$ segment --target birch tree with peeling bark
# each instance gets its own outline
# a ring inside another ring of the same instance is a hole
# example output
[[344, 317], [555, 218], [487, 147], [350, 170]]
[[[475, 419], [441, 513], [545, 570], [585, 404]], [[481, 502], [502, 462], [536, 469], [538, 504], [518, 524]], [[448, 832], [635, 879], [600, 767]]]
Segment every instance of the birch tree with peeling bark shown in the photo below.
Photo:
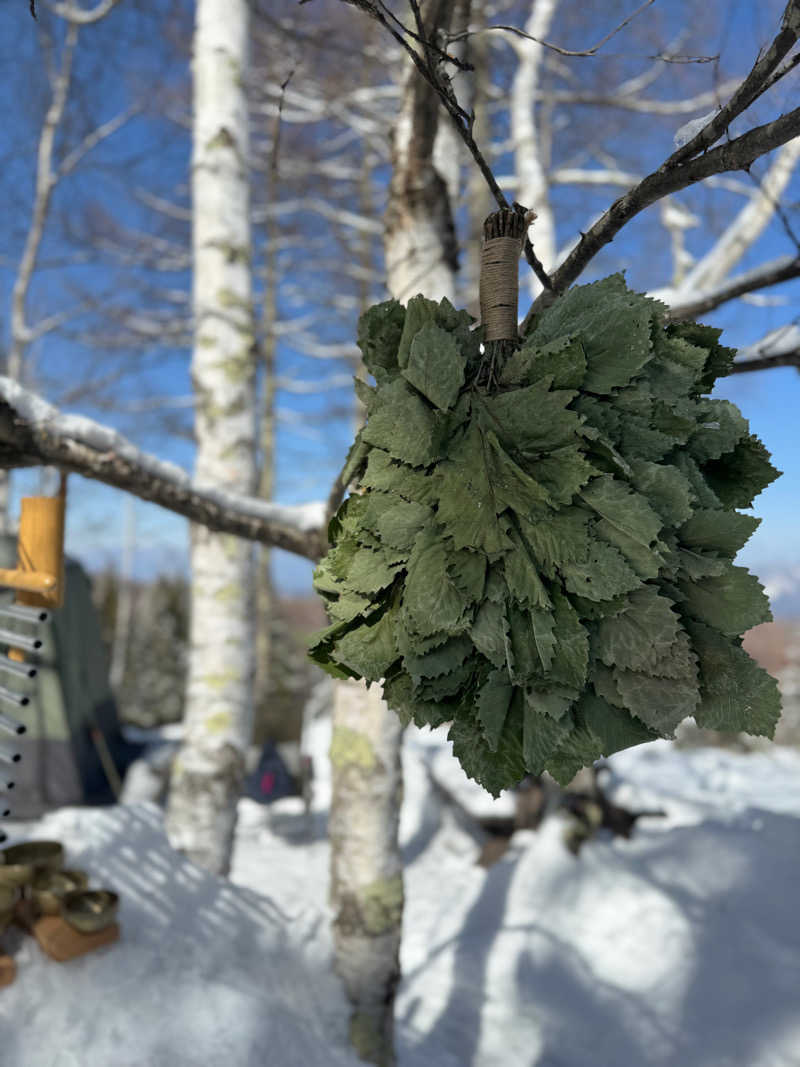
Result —
[[[248, 111], [245, 84], [248, 54], [249, 14], [247, 0], [197, 0], [193, 63], [194, 93], [192, 184], [194, 350], [191, 369], [195, 393], [196, 478], [198, 483], [252, 494], [255, 488], [254, 331], [251, 268]], [[173, 766], [165, 824], [172, 844], [201, 866], [220, 875], [228, 872], [246, 752], [252, 729], [253, 637], [252, 623], [253, 551], [245, 540], [194, 526], [192, 532], [191, 634], [183, 742]]]
[[[333, 791], [329, 829], [331, 838], [331, 902], [334, 912], [335, 965], [351, 1002], [350, 1039], [362, 1059], [386, 1067], [395, 1063], [393, 1035], [395, 990], [400, 976], [399, 954], [403, 911], [402, 861], [398, 838], [402, 783], [401, 749], [403, 730], [397, 716], [386, 705], [379, 686], [349, 681], [335, 682], [331, 752]], [[393, 131], [392, 169], [385, 223], [385, 254], [390, 294], [403, 302], [420, 292], [432, 299], [454, 299], [457, 258], [454, 224], [446, 179], [436, 167], [436, 142], [441, 126], [437, 95], [406, 65], [400, 112]], [[447, 29], [452, 5], [446, 0], [432, 0], [422, 8], [427, 34]]]
[[[19, 381], [23, 376], [27, 354], [33, 343], [55, 330], [69, 318], [69, 314], [59, 313], [42, 316], [32, 323], [29, 306], [32, 285], [52, 208], [53, 198], [59, 184], [73, 173], [87, 154], [123, 127], [131, 113], [122, 113], [94, 128], [68, 150], [58, 145], [67, 113], [73, 82], [73, 72], [81, 28], [99, 22], [111, 12], [120, 0], [107, 0], [94, 9], [86, 11], [65, 5], [55, 6], [55, 15], [67, 25], [60, 45], [51, 35], [52, 25], [43, 29], [47, 49], [56, 58], [49, 71], [50, 99], [39, 130], [31, 211], [20, 259], [12, 286], [10, 316], [10, 342], [5, 363], [5, 374]], [[10, 481], [8, 472], [0, 470], [0, 528], [7, 528]]]

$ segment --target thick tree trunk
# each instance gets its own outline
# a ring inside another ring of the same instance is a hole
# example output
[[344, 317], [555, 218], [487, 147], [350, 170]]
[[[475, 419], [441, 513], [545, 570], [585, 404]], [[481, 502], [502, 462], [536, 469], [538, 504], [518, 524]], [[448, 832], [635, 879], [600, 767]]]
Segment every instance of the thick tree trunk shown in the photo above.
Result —
[[[395, 1063], [393, 1036], [395, 991], [400, 978], [399, 955], [403, 908], [402, 862], [398, 839], [399, 810], [402, 797], [401, 749], [402, 728], [382, 698], [380, 686], [340, 681], [336, 686], [333, 709], [331, 843], [331, 900], [334, 913], [335, 963], [353, 1007], [350, 1028], [351, 1041], [363, 1060], [386, 1067]], [[390, 294], [404, 302], [419, 292], [432, 299], [454, 299], [457, 245], [446, 180], [434, 165], [434, 152], [441, 113], [436, 96], [409, 67], [393, 145], [393, 170], [386, 219], [385, 251]], [[446, 0], [432, 0], [423, 10], [428, 26], [445, 26], [453, 6]]]
[[[194, 114], [192, 171], [195, 341], [192, 368], [196, 400], [196, 477], [201, 483], [252, 494], [255, 481], [254, 345], [248, 175], [248, 115], [244, 82], [249, 28], [247, 0], [198, 0], [194, 44]], [[229, 864], [246, 749], [252, 732], [252, 603], [253, 571], [252, 546], [242, 540], [194, 526], [192, 533], [191, 635], [184, 740], [174, 764], [167, 813], [167, 827], [173, 845], [209, 871], [225, 874]]]

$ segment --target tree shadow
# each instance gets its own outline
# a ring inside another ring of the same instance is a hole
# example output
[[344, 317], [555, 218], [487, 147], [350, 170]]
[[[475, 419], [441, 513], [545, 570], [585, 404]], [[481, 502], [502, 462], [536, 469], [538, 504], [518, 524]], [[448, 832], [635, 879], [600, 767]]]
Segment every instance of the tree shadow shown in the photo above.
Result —
[[[512, 859], [505, 859], [487, 870], [483, 886], [467, 915], [458, 937], [454, 939], [455, 949], [451, 971], [451, 986], [448, 1001], [433, 1026], [414, 1048], [415, 1059], [422, 1063], [436, 1064], [443, 1050], [455, 1049], [463, 1067], [473, 1063], [480, 1041], [482, 1022], [481, 1014], [488, 963], [496, 936], [503, 927], [507, 897], [514, 875], [516, 864]], [[453, 941], [437, 947], [437, 954], [445, 951]]]
[[[143, 1063], [187, 1067], [195, 1063], [254, 1062], [258, 1057], [285, 1064], [319, 1062], [321, 1055], [335, 1065], [353, 1064], [346, 1036], [347, 1005], [331, 968], [323, 915], [308, 906], [280, 907], [269, 898], [206, 873], [172, 850], [163, 831], [162, 813], [153, 805], [94, 810], [65, 809], [37, 824], [37, 837], [58, 837], [66, 846], [69, 865], [89, 871], [93, 885], [119, 889], [121, 942], [62, 965], [47, 960], [30, 937], [17, 947], [18, 977], [0, 998], [0, 1041], [3, 1063], [35, 1067], [44, 1063], [38, 1050], [43, 1034], [58, 1034], [63, 1062], [88, 1067], [132, 1067]], [[114, 1035], [120, 1054], [109, 1059], [108, 1035]], [[170, 976], [169, 996], [160, 973]]]
[[[590, 841], [578, 860], [537, 867], [536, 844], [490, 869], [458, 935], [436, 947], [404, 981], [415, 983], [442, 954], [453, 952], [448, 1000], [428, 1033], [412, 1045], [423, 1063], [454, 1056], [463, 1067], [500, 1067], [511, 1062], [532, 1067], [675, 1067], [775, 1067], [800, 1061], [790, 1041], [800, 1025], [800, 930], [796, 921], [800, 820], [792, 816], [748, 809], [730, 820], [709, 818], [698, 825], [667, 828], [641, 826], [630, 842]], [[498, 962], [507, 975], [508, 1002], [497, 1004], [504, 992], [487, 984], [498, 977]], [[499, 1019], [508, 1019], [507, 1050], [499, 1052]], [[518, 912], [526, 878], [530, 882], [529, 902]], [[399, 1023], [413, 1027], [414, 1001]], [[482, 1043], [482, 1015], [495, 1034]], [[570, 930], [569, 912], [573, 904], [580, 929]], [[590, 896], [598, 885], [595, 909]]]

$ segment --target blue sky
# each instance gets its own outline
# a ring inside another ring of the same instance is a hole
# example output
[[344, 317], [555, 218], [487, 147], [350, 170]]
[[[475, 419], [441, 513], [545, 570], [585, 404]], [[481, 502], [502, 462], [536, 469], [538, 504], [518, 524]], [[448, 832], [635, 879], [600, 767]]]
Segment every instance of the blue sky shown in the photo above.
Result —
[[[800, 479], [796, 412], [800, 411], [800, 374], [790, 368], [731, 377], [716, 392], [738, 404], [785, 474], [757, 500], [755, 511], [764, 520], [740, 559], [757, 572], [800, 563], [796, 526]], [[78, 182], [66, 183], [54, 205], [60, 219], [82, 220], [89, 187], [100, 206], [128, 227], [147, 228], [153, 217], [128, 195], [134, 182], [187, 204], [188, 141], [183, 130], [153, 112], [132, 123], [95, 157]], [[0, 82], [0, 113], [9, 116], [4, 133], [7, 162], [0, 177], [9, 223], [0, 242], [0, 325], [6, 327], [13, 267], [20, 253], [20, 226], [29, 211], [32, 158], [27, 110], [34, 116], [46, 92], [40, 57], [23, 2], [0, 8], [0, 68], [9, 75]], [[146, 6], [127, 16], [120, 8], [80, 57], [78, 83], [89, 88], [87, 108], [102, 121], [119, 106], [132, 82], [150, 81], [179, 100], [187, 87], [185, 59], [178, 46], [157, 36]], [[331, 401], [346, 408], [350, 391], [342, 388], [324, 398], [283, 393], [279, 403], [304, 420], [304, 425], [283, 424], [279, 431], [276, 499], [287, 504], [325, 496], [349, 445], [347, 420], [327, 421], [324, 408]], [[99, 484], [73, 476], [67, 527], [67, 549], [93, 569], [118, 561], [124, 520], [123, 495]], [[648, 218], [634, 221], [593, 264], [584, 281], [624, 267], [629, 284], [640, 290], [667, 282], [667, 251]], [[706, 51], [721, 51], [731, 66], [742, 70], [755, 47], [776, 23], [782, 2], [754, 5], [742, 1], [720, 6], [710, 15]], [[184, 520], [138, 500], [135, 505], [137, 528], [136, 573], [140, 576], [187, 568], [188, 528]], [[182, 398], [191, 392], [187, 353], [162, 344], [137, 358], [120, 388], [140, 400], [162, 395]], [[724, 342], [741, 347], [798, 315], [799, 284], [776, 289], [782, 304], [756, 307], [739, 302], [704, 318], [725, 328]], [[91, 264], [65, 278], [57, 271], [38, 277], [31, 296], [33, 317], [66, 305], [80, 284], [112, 298], [130, 279]], [[192, 441], [165, 432], [158, 419], [112, 413], [84, 404], [79, 409], [101, 420], [109, 419], [142, 446], [191, 469]], [[35, 352], [44, 380], [64, 385], [91, 372], [79, 340], [67, 334], [45, 340]], [[609, 189], [594, 194], [564, 189], [556, 197], [560, 218], [559, 240], [568, 240], [579, 219], [608, 204], [617, 193]], [[720, 230], [739, 201], [730, 194], [693, 191], [685, 197], [693, 208], [708, 204], [708, 226]], [[280, 587], [293, 592], [310, 591], [310, 565], [276, 551], [276, 574]], [[795, 250], [786, 229], [776, 219], [741, 268]], [[671, 134], [686, 119], [661, 120], [646, 144], [646, 162], [655, 166], [671, 149]], [[320, 367], [284, 343], [279, 357], [283, 375], [303, 377], [321, 373]], [[648, 133], [642, 120], [624, 115], [610, 144], [624, 160], [628, 145]], [[669, 30], [693, 5], [662, 0], [657, 7]], [[124, 71], [103, 60], [116, 47], [120, 28], [130, 35]], [[185, 32], [190, 4], [170, 5], [162, 1], [151, 5], [154, 20], [181, 9]], [[21, 472], [16, 479], [16, 494], [38, 491], [39, 472]], [[689, 231], [688, 245], [698, 256], [709, 247], [706, 228]], [[282, 311], [287, 315], [303, 313], [302, 297], [281, 294]], [[800, 183], [795, 177], [786, 200], [790, 206], [800, 201]], [[54, 256], [64, 249], [57, 239], [47, 239], [44, 252]], [[185, 289], [188, 275], [177, 270], [168, 280]], [[702, 85], [707, 68], [682, 74]], [[375, 271], [374, 297], [383, 296], [381, 275]], [[305, 277], [287, 279], [300, 289], [311, 284]], [[564, 26], [560, 39], [577, 46]], [[508, 171], [507, 161], [499, 161], [498, 171]], [[577, 68], [591, 78], [593, 67]]]

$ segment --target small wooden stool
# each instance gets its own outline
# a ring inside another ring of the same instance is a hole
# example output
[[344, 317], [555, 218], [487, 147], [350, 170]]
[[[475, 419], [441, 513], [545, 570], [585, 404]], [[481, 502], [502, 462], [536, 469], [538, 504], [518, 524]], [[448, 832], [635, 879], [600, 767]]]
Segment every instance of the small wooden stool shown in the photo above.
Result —
[[60, 916], [45, 916], [32, 923], [31, 932], [46, 955], [58, 962], [67, 962], [119, 939], [120, 930], [117, 922], [100, 931], [88, 934], [77, 931]]

